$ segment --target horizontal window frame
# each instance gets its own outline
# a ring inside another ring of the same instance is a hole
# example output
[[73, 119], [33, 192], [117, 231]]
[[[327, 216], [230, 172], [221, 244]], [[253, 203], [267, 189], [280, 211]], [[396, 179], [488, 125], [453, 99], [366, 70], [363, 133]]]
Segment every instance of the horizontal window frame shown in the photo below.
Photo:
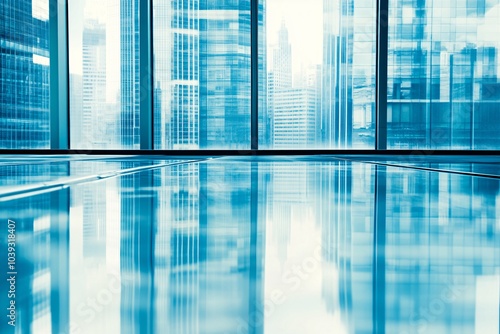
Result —
[[149, 150], [116, 149], [7, 149], [0, 149], [0, 155], [25, 155], [29, 154], [40, 155], [78, 155], [101, 156], [156, 156], [160, 157], [191, 156], [289, 156], [309, 156], [324, 155], [340, 157], [365, 156], [376, 156], [392, 158], [396, 156], [407, 157], [412, 157], [415, 161], [418, 159], [422, 160], [426, 157], [455, 156], [498, 156], [498, 162], [500, 162], [500, 150], [408, 150], [409, 149], [399, 150], [392, 149], [386, 150], [364, 149], [276, 149], [242, 150], [230, 149], [216, 150], [212, 149], [200, 150], [161, 150], [157, 149]]

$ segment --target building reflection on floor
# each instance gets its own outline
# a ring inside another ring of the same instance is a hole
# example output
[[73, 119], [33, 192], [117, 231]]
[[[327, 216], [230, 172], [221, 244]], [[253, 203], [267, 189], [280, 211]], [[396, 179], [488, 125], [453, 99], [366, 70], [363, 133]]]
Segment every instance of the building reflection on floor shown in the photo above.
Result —
[[[0, 197], [0, 243], [5, 279], [0, 280], [1, 332], [8, 333], [315, 333], [498, 333], [500, 329], [500, 228], [498, 202], [500, 185], [497, 179], [327, 159], [320, 161], [271, 161], [216, 159], [208, 162], [184, 163], [71, 186]], [[118, 170], [152, 164], [145, 160], [132, 163], [116, 161], [93, 163], [67, 161], [0, 167], [0, 185], [20, 185], [60, 178], [95, 174], [107, 169]], [[15, 235], [15, 275], [9, 275], [8, 260], [9, 233]], [[15, 328], [8, 316], [11, 302], [15, 301]], [[15, 276], [15, 297], [7, 296], [12, 284], [6, 279]], [[15, 224], [15, 231], [8, 229], [8, 220]]]

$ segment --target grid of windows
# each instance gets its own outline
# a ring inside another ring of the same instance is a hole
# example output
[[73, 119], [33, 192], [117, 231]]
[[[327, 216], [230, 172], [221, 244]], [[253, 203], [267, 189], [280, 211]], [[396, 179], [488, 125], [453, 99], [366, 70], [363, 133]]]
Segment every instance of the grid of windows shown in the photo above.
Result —
[[155, 128], [161, 132], [155, 135], [155, 148], [166, 149], [212, 149], [216, 148], [245, 149], [250, 147], [250, 58], [250, 1], [178, 1], [154, 0], [153, 5], [154, 75], [156, 84], [161, 93], [161, 99], [158, 104], [160, 110], [156, 111]]
[[50, 143], [49, 92], [49, 31], [48, 0], [5, 0], [0, 3], [0, 148], [24, 149], [29, 148], [49, 148]]
[[[377, 37], [389, 41], [387, 68], [379, 69], [388, 75], [387, 96], [376, 95], [376, 49], [377, 41], [376, 2], [367, 0], [315, 0], [307, 1], [258, 0], [258, 42], [251, 44], [251, 1], [151, 0], [152, 17], [145, 21], [140, 20], [139, 0], [79, 0], [68, 2], [69, 43], [70, 149], [139, 149], [141, 140], [140, 110], [145, 108], [142, 99], [151, 97], [153, 109], [153, 149], [248, 149], [252, 141], [250, 129], [258, 127], [259, 148], [283, 149], [306, 148], [340, 149], [375, 148], [376, 131], [387, 133], [387, 148], [395, 149], [499, 149], [495, 138], [500, 126], [496, 120], [500, 104], [499, 55], [500, 41], [497, 36], [500, 14], [500, 0], [482, 1], [389, 0], [388, 36]], [[0, 148], [50, 148], [50, 111], [50, 101], [49, 32], [49, 13], [49, 0], [5, 0], [0, 5], [0, 60]], [[142, 34], [139, 23], [152, 20], [153, 61], [149, 73], [141, 73], [140, 59]], [[258, 58], [258, 94], [252, 95], [251, 78], [252, 57]], [[251, 124], [251, 105], [258, 104], [258, 124]], [[376, 124], [377, 113], [387, 115], [387, 124]], [[386, 99], [388, 109], [376, 110], [377, 102]], [[149, 80], [153, 88], [152, 94], [141, 94], [145, 86], [149, 90]]]
[[405, 0], [403, 1], [390, 1], [389, 24], [388, 95], [388, 148], [475, 149], [491, 149], [498, 148], [497, 141], [493, 140], [500, 130], [500, 126], [496, 120], [500, 106], [500, 87], [498, 61], [498, 50], [500, 46], [500, 39], [495, 35], [498, 30], [498, 20], [500, 16], [500, 1], [480, 1], [452, 0], [437, 1]]

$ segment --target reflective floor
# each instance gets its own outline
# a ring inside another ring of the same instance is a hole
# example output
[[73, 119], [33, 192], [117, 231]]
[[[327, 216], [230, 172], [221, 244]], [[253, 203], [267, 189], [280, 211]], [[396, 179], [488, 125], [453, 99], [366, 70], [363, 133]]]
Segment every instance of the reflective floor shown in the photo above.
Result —
[[410, 160], [399, 157], [259, 157], [192, 157], [54, 157], [18, 156], [0, 158], [0, 252], [2, 258], [0, 288], [0, 333], [172, 333], [176, 334], [285, 333], [500, 333], [500, 204], [500, 161], [493, 157], [482, 159], [433, 157]]

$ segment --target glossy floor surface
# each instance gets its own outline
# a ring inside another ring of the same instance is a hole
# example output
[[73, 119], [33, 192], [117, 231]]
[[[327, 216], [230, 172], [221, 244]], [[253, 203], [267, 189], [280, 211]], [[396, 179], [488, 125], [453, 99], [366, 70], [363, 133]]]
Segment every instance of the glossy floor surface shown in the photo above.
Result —
[[499, 158], [391, 157], [171, 157], [5, 156], [0, 158], [0, 253], [2, 257], [0, 288], [0, 333], [163, 333], [184, 334], [277, 333], [461, 333], [496, 334], [500, 333], [500, 169]]

